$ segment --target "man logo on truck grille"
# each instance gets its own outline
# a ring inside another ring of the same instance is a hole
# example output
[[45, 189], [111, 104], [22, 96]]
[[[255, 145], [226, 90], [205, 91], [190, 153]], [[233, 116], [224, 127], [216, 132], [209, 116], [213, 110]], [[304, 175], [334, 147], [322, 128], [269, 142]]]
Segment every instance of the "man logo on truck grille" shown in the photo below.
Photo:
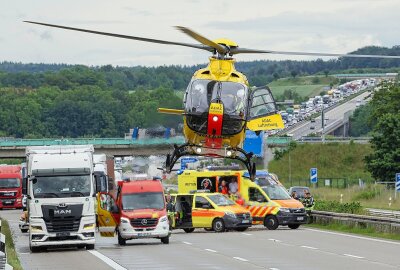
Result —
[[147, 223], [147, 219], [142, 219], [141, 223], [142, 225], [146, 225]]
[[68, 210], [64, 210], [60, 209], [62, 210], [58, 209], [55, 209], [54, 212], [54, 214], [61, 215], [73, 214], [72, 213], [72, 211], [67, 209]]
[[64, 203], [61, 203], [57, 206], [60, 208], [64, 208], [68, 206]]

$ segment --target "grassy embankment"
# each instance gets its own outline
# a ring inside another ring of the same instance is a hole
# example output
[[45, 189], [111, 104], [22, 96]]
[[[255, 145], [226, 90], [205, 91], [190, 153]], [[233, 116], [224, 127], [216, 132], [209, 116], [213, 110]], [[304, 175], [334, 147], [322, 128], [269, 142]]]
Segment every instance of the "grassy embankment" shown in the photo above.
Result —
[[297, 92], [302, 97], [308, 97], [312, 96], [319, 95], [323, 88], [330, 85], [331, 83], [336, 84], [338, 80], [333, 77], [317, 76], [307, 76], [303, 77], [289, 78], [284, 78], [271, 82], [268, 86], [270, 87], [274, 97], [281, 96], [285, 90], [291, 89]]
[[327, 225], [315, 224], [308, 224], [304, 226], [311, 228], [322, 229], [340, 232], [346, 233], [350, 233], [360, 235], [377, 238], [381, 238], [393, 240], [400, 240], [400, 235], [398, 234], [386, 233], [381, 233], [377, 232], [372, 228], [371, 227], [363, 228], [350, 226], [336, 223], [331, 223]]
[[[374, 185], [374, 181], [370, 173], [365, 170], [364, 157], [372, 151], [369, 144], [346, 144], [330, 143], [326, 144], [297, 144], [295, 148], [290, 151], [291, 175], [292, 185], [304, 185], [309, 183], [309, 172], [310, 168], [314, 167], [318, 168], [318, 174], [319, 178], [331, 178], [335, 186], [335, 178], [344, 178], [355, 181], [362, 179], [367, 183], [366, 187], [351, 186], [347, 188], [342, 188], [320, 187], [311, 189], [314, 196], [317, 200], [334, 200], [346, 202], [359, 201], [365, 207], [395, 209], [400, 209], [400, 198], [394, 199], [394, 190], [387, 190], [383, 185]], [[289, 187], [291, 184], [289, 180], [289, 153], [287, 152], [278, 160], [274, 160], [269, 163], [269, 171], [277, 174], [285, 186]], [[392, 197], [392, 203], [389, 208], [389, 198]], [[319, 184], [321, 185], [325, 184], [323, 180]]]
[[12, 266], [14, 270], [23, 270], [23, 269], [20, 263], [17, 252], [16, 252], [11, 232], [8, 222], [4, 219], [1, 219], [1, 232], [5, 235], [6, 239], [6, 248], [7, 260], [8, 264]]

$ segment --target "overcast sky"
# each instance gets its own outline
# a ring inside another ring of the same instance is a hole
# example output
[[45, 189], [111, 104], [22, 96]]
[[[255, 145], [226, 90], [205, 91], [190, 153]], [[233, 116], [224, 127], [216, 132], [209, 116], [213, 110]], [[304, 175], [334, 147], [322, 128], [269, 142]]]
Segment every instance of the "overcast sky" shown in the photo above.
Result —
[[[152, 66], [176, 64], [200, 64], [206, 62], [210, 53], [190, 48], [152, 44], [51, 28], [23, 23], [23, 19], [130, 35], [184, 42], [198, 43], [172, 27], [176, 25], [186, 26], [212, 39], [225, 37], [233, 40], [243, 47], [257, 49], [295, 51], [309, 51], [345, 53], [367, 45], [380, 45], [389, 47], [400, 44], [400, 27], [399, 20], [400, 0], [257, 0], [245, 1], [169, 0], [139, 0], [34, 0], [0, 0], [0, 61], [6, 61], [102, 65], [108, 64], [130, 66], [141, 65]], [[263, 55], [238, 55], [236, 60], [275, 59], [307, 59], [309, 58]]]

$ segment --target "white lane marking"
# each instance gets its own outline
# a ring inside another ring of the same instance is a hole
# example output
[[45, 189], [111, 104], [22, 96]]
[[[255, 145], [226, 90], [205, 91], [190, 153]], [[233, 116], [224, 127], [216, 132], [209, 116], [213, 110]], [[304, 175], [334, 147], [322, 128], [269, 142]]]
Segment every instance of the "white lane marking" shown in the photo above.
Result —
[[98, 258], [114, 269], [117, 270], [127, 270], [127, 269], [117, 263], [108, 257], [99, 252], [95, 250], [89, 250], [90, 253]]
[[247, 233], [241, 233], [244, 235], [251, 236], [253, 234]]
[[218, 251], [211, 249], [204, 249], [207, 251], [215, 253]]
[[240, 257], [233, 257], [234, 259], [239, 260], [244, 262], [248, 262], [248, 260]]
[[354, 255], [348, 254], [342, 254], [345, 256], [351, 257], [359, 259], [363, 259], [364, 257]]
[[269, 268], [269, 270], [279, 270], [281, 269], [275, 268]]
[[183, 241], [182, 243], [189, 245], [192, 245], [192, 243]]
[[319, 248], [308, 246], [302, 246], [300, 247], [310, 249], [315, 250]]
[[268, 239], [268, 240], [276, 242], [283, 242], [281, 240], [273, 239]]
[[373, 241], [383, 243], [393, 244], [396, 245], [400, 245], [400, 242], [397, 242], [385, 240], [372, 238], [365, 237], [353, 235], [340, 233], [333, 232], [327, 231], [322, 230], [312, 229], [305, 228], [305, 230], [317, 232], [329, 234], [342, 236], [359, 239]]

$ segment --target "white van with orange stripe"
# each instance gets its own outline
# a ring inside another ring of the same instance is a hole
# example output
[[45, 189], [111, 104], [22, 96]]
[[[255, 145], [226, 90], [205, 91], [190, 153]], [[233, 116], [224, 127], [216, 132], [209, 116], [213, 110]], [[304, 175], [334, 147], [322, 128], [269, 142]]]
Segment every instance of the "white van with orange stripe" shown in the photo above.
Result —
[[244, 206], [251, 212], [253, 224], [262, 224], [270, 230], [275, 230], [280, 225], [286, 225], [293, 229], [298, 228], [302, 224], [306, 222], [306, 215], [304, 208], [300, 202], [294, 207], [288, 207], [280, 201], [276, 201], [270, 198], [267, 194], [265, 188], [245, 177], [243, 177], [243, 171], [225, 170], [212, 171], [210, 170], [206, 171], [186, 170], [178, 176], [178, 189], [179, 193], [186, 193], [192, 190], [200, 190], [204, 188], [202, 185], [205, 181], [211, 184], [209, 188], [211, 192], [220, 192], [220, 187], [224, 180], [227, 186], [236, 178], [238, 185], [238, 193], [244, 201]]

